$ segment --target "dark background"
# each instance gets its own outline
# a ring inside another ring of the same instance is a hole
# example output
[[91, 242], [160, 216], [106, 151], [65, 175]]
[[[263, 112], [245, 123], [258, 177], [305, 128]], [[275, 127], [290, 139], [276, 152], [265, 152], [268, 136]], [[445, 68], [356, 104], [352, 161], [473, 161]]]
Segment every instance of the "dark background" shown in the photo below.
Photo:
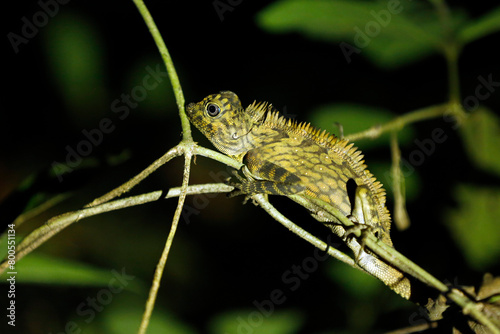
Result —
[[[111, 109], [112, 102], [141, 82], [147, 65], [153, 68], [162, 63], [157, 48], [132, 1], [71, 1], [15, 54], [5, 37], [4, 83], [0, 124], [0, 200], [3, 204], [0, 218], [3, 226], [17, 216], [34, 194], [74, 193], [71, 198], [19, 229], [18, 234], [23, 235], [54, 215], [78, 208], [136, 174], [177, 143], [182, 137], [172, 90], [162, 85], [157, 104], [141, 103], [122, 121]], [[353, 102], [386, 108], [399, 114], [446, 101], [448, 91], [446, 66], [443, 58], [437, 55], [395, 70], [380, 70], [359, 55], [348, 65], [338, 45], [309, 40], [298, 34], [270, 34], [255, 26], [255, 14], [267, 4], [261, 1], [244, 1], [220, 19], [211, 2], [175, 2], [149, 1], [148, 6], [168, 47], [179, 75], [187, 102], [198, 101], [208, 94], [228, 89], [237, 93], [245, 106], [255, 100], [265, 100], [301, 120], [307, 120], [309, 112], [318, 106], [333, 102]], [[314, 254], [314, 248], [292, 234], [252, 204], [241, 205], [242, 198], [228, 199], [221, 195], [210, 199], [200, 212], [181, 222], [167, 266], [155, 312], [169, 314], [200, 332], [208, 332], [213, 317], [231, 310], [254, 310], [252, 302], [266, 300], [275, 288], [287, 291], [286, 300], [277, 310], [294, 310], [303, 320], [300, 333], [325, 332], [340, 328], [363, 329], [357, 322], [368, 321], [370, 328], [391, 329], [409, 325], [409, 317], [418, 309], [382, 286], [369, 299], [351, 295], [351, 291], [329, 277], [330, 267], [345, 266], [332, 259], [324, 262], [292, 293], [282, 279], [283, 273]], [[166, 200], [95, 217], [73, 225], [36, 251], [60, 258], [76, 260], [104, 269], [125, 268], [145, 284], [141, 292], [129, 293], [138, 301], [133, 308], [141, 313], [155, 266], [167, 236], [176, 201]], [[442, 280], [472, 285], [480, 282], [482, 274], [464, 266], [460, 253], [442, 224], [442, 208], [454, 206], [451, 194], [452, 185], [459, 181], [499, 184], [498, 178], [479, 172], [469, 163], [457, 134], [449, 130], [450, 138], [419, 168], [421, 193], [408, 204], [413, 226], [405, 232], [393, 231], [395, 247]], [[81, 19], [97, 33], [102, 63], [99, 70], [100, 86], [82, 93], [78, 112], [64, 98], [50, 54], [49, 29], [68, 17]], [[19, 284], [17, 316], [19, 333], [60, 333], [69, 319], [75, 319], [76, 306], [99, 289], [49, 284]], [[498, 34], [470, 44], [462, 52], [459, 65], [462, 93], [473, 94], [479, 74], [498, 73]], [[96, 128], [103, 117], [109, 117], [116, 127], [75, 171], [64, 175], [62, 183], [49, 174], [54, 161], [65, 163], [67, 146], [74, 147], [83, 139], [82, 130]], [[132, 192], [136, 194], [181, 185], [182, 160], [178, 159], [159, 170]], [[4, 13], [5, 33], [21, 31], [22, 17], [30, 17], [41, 8], [35, 1], [9, 3]], [[313, 232], [326, 237], [326, 231], [308, 216], [304, 210], [283, 199], [272, 200], [288, 216]], [[214, 182], [209, 173], [227, 169], [223, 166], [198, 156], [192, 170], [191, 183]], [[479, 17], [492, 8], [473, 2], [449, 2], [452, 7], [463, 8], [471, 17]], [[437, 120], [416, 124], [415, 138], [426, 138], [436, 126], [450, 126]], [[391, 160], [388, 147], [369, 154], [380, 160]], [[27, 190], [19, 191], [20, 184], [30, 176], [36, 180]], [[494, 110], [500, 101], [497, 94], [483, 103]], [[203, 146], [212, 147], [194, 128], [193, 137]], [[188, 197], [187, 204], [196, 208], [198, 204]], [[130, 76], [131, 68], [139, 69], [136, 77]], [[403, 157], [413, 149], [403, 146]], [[119, 163], [109, 163], [116, 156]]]

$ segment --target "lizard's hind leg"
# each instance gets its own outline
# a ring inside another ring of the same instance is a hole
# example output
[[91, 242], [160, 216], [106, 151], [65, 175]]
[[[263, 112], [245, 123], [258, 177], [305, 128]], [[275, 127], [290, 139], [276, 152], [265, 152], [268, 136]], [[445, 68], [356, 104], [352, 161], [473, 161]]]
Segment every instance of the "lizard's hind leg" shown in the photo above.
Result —
[[[367, 233], [373, 233], [378, 239], [385, 232], [380, 222], [374, 201], [369, 194], [369, 189], [364, 186], [357, 186], [355, 191], [354, 202], [351, 215], [347, 217], [353, 222], [353, 226], [346, 228], [345, 239], [354, 238], [358, 240], [360, 247], [355, 257], [357, 262], [365, 248], [365, 242]], [[359, 235], [359, 237], [355, 237], [355, 235]]]

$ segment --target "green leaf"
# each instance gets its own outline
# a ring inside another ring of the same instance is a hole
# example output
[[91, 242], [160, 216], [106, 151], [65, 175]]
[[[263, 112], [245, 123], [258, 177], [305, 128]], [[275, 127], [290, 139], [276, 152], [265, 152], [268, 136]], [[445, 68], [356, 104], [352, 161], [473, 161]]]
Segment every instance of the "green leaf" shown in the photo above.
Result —
[[255, 309], [241, 310], [224, 313], [213, 319], [210, 324], [210, 333], [216, 334], [225, 333], [241, 333], [264, 334], [270, 333], [277, 334], [289, 334], [298, 333], [300, 328], [304, 322], [304, 318], [302, 314], [296, 311], [290, 310], [276, 310], [277, 305], [273, 305], [273, 309], [267, 308], [270, 312], [265, 311], [263, 312], [256, 308]]
[[378, 66], [385, 67], [396, 67], [419, 59], [440, 49], [442, 38], [441, 29], [434, 10], [430, 6], [424, 7], [420, 4], [396, 1], [348, 1], [344, 0], [326, 1], [284, 0], [273, 3], [260, 12], [257, 17], [258, 24], [265, 30], [276, 33], [298, 32], [310, 38], [338, 43], [348, 62], [359, 53], [364, 55]]
[[500, 146], [500, 118], [488, 109], [484, 107], [480, 107], [473, 112], [471, 112], [460, 128], [461, 133], [464, 141], [465, 148], [473, 163], [475, 163], [478, 167], [490, 172], [500, 175], [500, 156], [498, 153]]
[[500, 30], [500, 7], [497, 8], [488, 13], [480, 18], [470, 23], [460, 30], [458, 34], [458, 38], [461, 43], [465, 44]]
[[458, 204], [457, 208], [448, 210], [446, 214], [446, 221], [453, 237], [459, 245], [469, 266], [481, 271], [487, 269], [489, 266], [497, 264], [500, 256], [500, 244], [497, 239], [500, 234], [500, 226], [497, 219], [500, 215], [500, 189], [474, 186], [461, 184], [457, 188], [455, 194], [455, 198]]
[[[339, 128], [335, 124], [341, 124], [345, 135], [360, 132], [392, 120], [396, 115], [388, 110], [379, 108], [355, 104], [329, 104], [316, 109], [310, 114], [309, 119], [312, 125], [319, 127], [335, 134], [339, 136]], [[365, 139], [356, 141], [355, 145], [364, 150], [375, 147], [388, 146], [389, 142], [389, 134], [387, 133], [375, 139]], [[412, 127], [408, 126], [398, 134], [400, 144], [408, 143], [411, 139], [413, 135]]]
[[[20, 283], [66, 285], [76, 286], [95, 287], [107, 286], [114, 277], [114, 273], [113, 269], [102, 269], [79, 262], [38, 254], [31, 254], [15, 264], [15, 271], [17, 272], [16, 281]], [[142, 284], [135, 279], [130, 281], [126, 288], [137, 291], [141, 291]], [[121, 269], [114, 269], [120, 275]]]

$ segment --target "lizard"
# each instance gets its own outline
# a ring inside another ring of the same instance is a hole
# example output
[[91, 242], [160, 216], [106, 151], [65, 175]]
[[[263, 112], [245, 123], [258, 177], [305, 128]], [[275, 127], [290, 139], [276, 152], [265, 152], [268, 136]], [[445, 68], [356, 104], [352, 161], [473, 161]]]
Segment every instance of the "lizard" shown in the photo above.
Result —
[[376, 231], [377, 238], [393, 248], [390, 236], [391, 216], [385, 204], [386, 198], [382, 184], [369, 172], [364, 162], [362, 152], [347, 140], [316, 128], [305, 122], [301, 123], [287, 119], [266, 102], [254, 102], [244, 109], [237, 95], [229, 90], [206, 96], [201, 102], [188, 104], [186, 109], [189, 120], [221, 152], [243, 164], [242, 171], [244, 176], [238, 175], [237, 180], [228, 183], [236, 188], [238, 193], [250, 195], [259, 194], [290, 196], [297, 195], [306, 199], [306, 207], [315, 218], [326, 225], [345, 242], [355, 255], [357, 263], [363, 270], [377, 278], [404, 298], [409, 299], [411, 295], [411, 282], [402, 272], [388, 264], [364, 247], [363, 243], [349, 235], [349, 231], [332, 215], [321, 215], [321, 211], [316, 204], [318, 200], [329, 204], [360, 227], [371, 228]]

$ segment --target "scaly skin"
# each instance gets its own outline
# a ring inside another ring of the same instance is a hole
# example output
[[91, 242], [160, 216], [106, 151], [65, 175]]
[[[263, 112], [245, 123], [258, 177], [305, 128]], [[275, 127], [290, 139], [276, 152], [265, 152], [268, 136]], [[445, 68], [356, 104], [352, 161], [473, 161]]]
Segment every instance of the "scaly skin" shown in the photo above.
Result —
[[[198, 103], [192, 103], [187, 106], [187, 113], [190, 120], [216, 147], [220, 151], [244, 164], [243, 172], [247, 178], [240, 178], [240, 182], [234, 184], [240, 193], [249, 194], [261, 193], [287, 196], [297, 194], [307, 199], [314, 198], [330, 204], [359, 225], [375, 228], [380, 239], [385, 243], [392, 246], [389, 232], [391, 220], [385, 205], [385, 192], [380, 184], [366, 168], [360, 151], [344, 140], [312, 127], [307, 123], [299, 123], [283, 118], [266, 103], [252, 103], [245, 111], [235, 93], [224, 91], [217, 94], [210, 95]], [[378, 278], [404, 298], [409, 299], [411, 292], [410, 282], [401, 272], [390, 266], [362, 247], [355, 238], [348, 237], [345, 230], [334, 217], [329, 219], [321, 218], [316, 205], [311, 202], [307, 207], [315, 218], [325, 223], [336, 234], [344, 240], [354, 253], [361, 268]]]

